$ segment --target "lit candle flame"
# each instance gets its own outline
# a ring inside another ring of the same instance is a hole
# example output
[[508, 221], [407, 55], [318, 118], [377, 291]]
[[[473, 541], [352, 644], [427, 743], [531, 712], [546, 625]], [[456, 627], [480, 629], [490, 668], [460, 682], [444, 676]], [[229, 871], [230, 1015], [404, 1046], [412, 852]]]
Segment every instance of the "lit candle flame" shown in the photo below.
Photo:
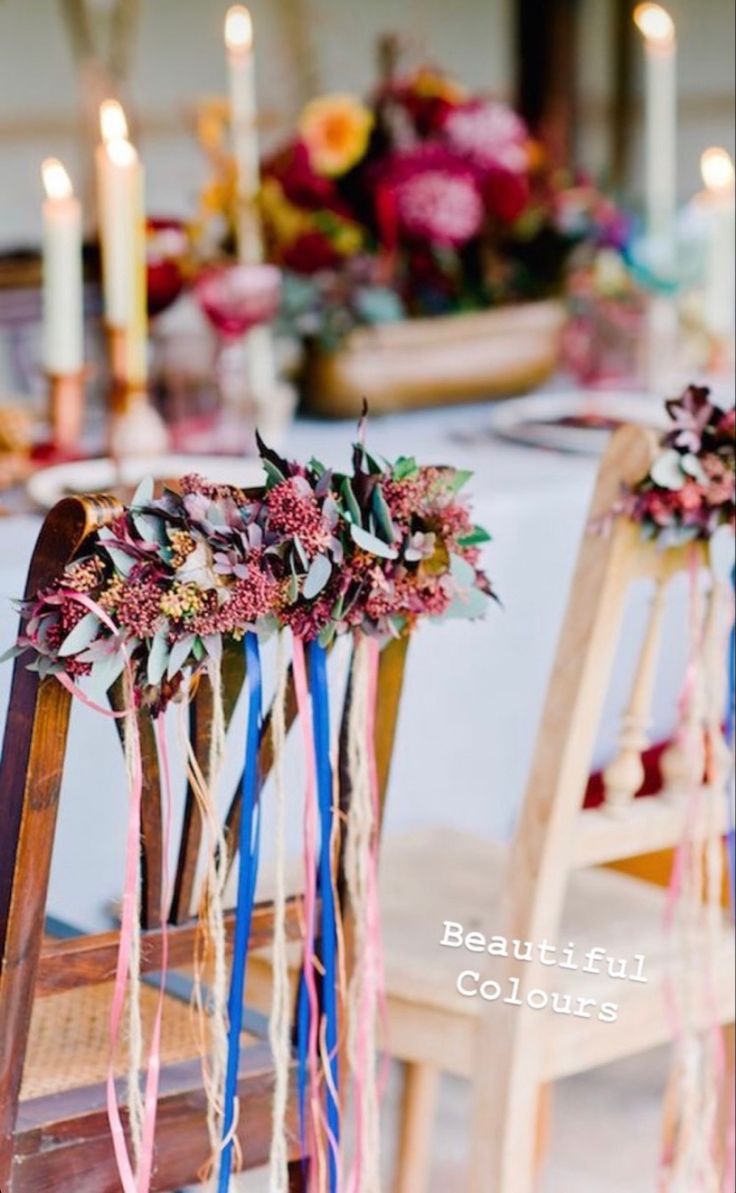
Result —
[[117, 100], [107, 99], [100, 105], [100, 127], [102, 139], [106, 143], [128, 139], [128, 124], [123, 108]]
[[138, 155], [136, 150], [130, 142], [124, 139], [110, 140], [106, 145], [106, 151], [109, 158], [117, 167], [128, 167], [137, 161]]
[[675, 24], [671, 16], [665, 8], [655, 3], [640, 3], [634, 11], [634, 20], [639, 30], [650, 45], [660, 48], [666, 48], [674, 45], [676, 36]]
[[736, 179], [734, 164], [729, 153], [723, 148], [713, 147], [706, 150], [701, 157], [701, 169], [704, 182], [708, 190], [714, 192], [723, 192], [733, 189]]
[[228, 50], [235, 53], [248, 53], [253, 46], [253, 22], [249, 11], [244, 5], [234, 5], [227, 11], [225, 25], [225, 41]]
[[63, 164], [57, 158], [49, 158], [42, 161], [42, 175], [44, 187], [48, 198], [52, 200], [70, 199], [73, 195], [73, 187], [69, 176]]

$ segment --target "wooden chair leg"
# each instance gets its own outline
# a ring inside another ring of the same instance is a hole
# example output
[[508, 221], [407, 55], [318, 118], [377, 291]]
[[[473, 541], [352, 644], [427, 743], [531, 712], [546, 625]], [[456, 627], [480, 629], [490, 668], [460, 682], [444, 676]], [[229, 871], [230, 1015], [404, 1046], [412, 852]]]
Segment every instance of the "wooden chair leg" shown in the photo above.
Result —
[[394, 1189], [396, 1193], [427, 1193], [432, 1163], [432, 1143], [434, 1134], [440, 1079], [440, 1071], [432, 1065], [417, 1063], [405, 1063], [404, 1068], [404, 1083], [400, 1115], [400, 1137]]
[[289, 1174], [289, 1193], [306, 1193], [308, 1187], [309, 1161], [298, 1160], [290, 1163], [288, 1168]]
[[724, 1189], [733, 1187], [736, 1176], [734, 1169], [734, 1153], [736, 1145], [736, 1027], [733, 1023], [724, 1027], [725, 1069], [723, 1085], [721, 1091], [719, 1110], [719, 1138], [721, 1142], [720, 1161]]

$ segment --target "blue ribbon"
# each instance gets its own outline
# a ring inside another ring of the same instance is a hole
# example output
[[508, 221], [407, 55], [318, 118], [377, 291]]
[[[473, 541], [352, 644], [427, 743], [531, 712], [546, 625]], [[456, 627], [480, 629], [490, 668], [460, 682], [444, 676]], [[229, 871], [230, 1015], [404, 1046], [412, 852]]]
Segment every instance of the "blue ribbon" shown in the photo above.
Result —
[[331, 1079], [326, 1091], [327, 1122], [331, 1138], [329, 1153], [330, 1192], [338, 1193], [338, 1158], [335, 1152], [340, 1139], [339, 1072], [338, 1045], [339, 1041], [338, 1000], [338, 950], [337, 915], [332, 872], [332, 843], [334, 822], [333, 801], [333, 780], [330, 756], [330, 724], [326, 650], [315, 640], [308, 648], [310, 690], [312, 699], [313, 727], [321, 833], [319, 868], [319, 889], [322, 911], [319, 955], [324, 974], [322, 981], [322, 1008], [325, 1024], [325, 1041], [328, 1055], [327, 1064]]
[[249, 697], [245, 760], [242, 782], [241, 812], [239, 838], [239, 868], [231, 982], [228, 1006], [229, 1030], [223, 1129], [223, 1140], [228, 1140], [222, 1148], [217, 1193], [228, 1193], [232, 1168], [234, 1140], [230, 1138], [233, 1127], [237, 1095], [246, 969], [258, 872], [260, 838], [259, 751], [262, 716], [262, 675], [258, 637], [250, 631], [244, 639]]

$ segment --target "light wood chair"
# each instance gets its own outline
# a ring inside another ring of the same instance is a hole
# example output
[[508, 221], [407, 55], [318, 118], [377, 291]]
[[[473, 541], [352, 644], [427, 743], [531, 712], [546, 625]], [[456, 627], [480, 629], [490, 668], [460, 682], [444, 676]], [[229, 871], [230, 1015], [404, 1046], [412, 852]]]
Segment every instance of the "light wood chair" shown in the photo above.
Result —
[[[41, 680], [23, 658], [16, 661], [0, 768], [0, 1188], [3, 1193], [118, 1193], [119, 1184], [105, 1110], [109, 1008], [119, 933], [115, 932], [52, 940], [44, 936], [46, 899], [72, 698], [52, 676]], [[191, 972], [197, 926], [191, 914], [203, 833], [192, 791], [186, 797], [168, 928], [171, 992], [167, 995], [163, 1026], [161, 1093], [158, 1114], [153, 1189], [162, 1191], [196, 1183], [209, 1152], [201, 1069], [188, 1000], [177, 993], [176, 970]], [[157, 994], [144, 981], [161, 967], [162, 941], [159, 896], [163, 857], [159, 763], [150, 715], [140, 714], [144, 769], [142, 832], [142, 1008], [145, 1023], [153, 1017]], [[245, 1169], [266, 1163], [270, 1148], [273, 1068], [266, 1021], [248, 1011], [239, 1079], [241, 1106], [238, 1134]], [[118, 517], [122, 507], [109, 496], [65, 499], [47, 517], [35, 549], [26, 586], [28, 597], [54, 580], [95, 530]], [[398, 643], [383, 652], [379, 675], [380, 711], [375, 728], [380, 787], [386, 787], [403, 674], [405, 646]], [[212, 691], [203, 679], [191, 706], [191, 741], [201, 767], [207, 772], [211, 725]], [[226, 719], [230, 721], [244, 678], [243, 651], [236, 648], [225, 652], [223, 680]], [[291, 1190], [307, 1187], [293, 1091], [289, 1110]], [[255, 908], [250, 947], [267, 946], [273, 937], [274, 907], [266, 901]], [[298, 947], [304, 918], [299, 897], [287, 904], [287, 935]], [[234, 861], [240, 805], [240, 786], [227, 816], [226, 834]], [[261, 744], [261, 773], [265, 779], [274, 755], [268, 717]], [[287, 697], [287, 724], [293, 723], [297, 708], [292, 686]], [[119, 1073], [125, 1075], [127, 1059], [119, 1057]], [[232, 934], [232, 913], [226, 926]]]
[[[388, 997], [388, 1049], [406, 1070], [395, 1193], [426, 1193], [431, 1169], [437, 1097], [441, 1073], [453, 1074], [473, 1082], [469, 1193], [530, 1193], [535, 1183], [549, 1082], [667, 1042], [674, 1035], [665, 992], [675, 949], [665, 930], [665, 890], [608, 867], [619, 859], [674, 847], [683, 836], [688, 808], [687, 762], [677, 745], [667, 755], [665, 790], [657, 797], [634, 800], [643, 779], [641, 754], [648, 744], [647, 728], [661, 642], [665, 599], [671, 578], [688, 565], [688, 550], [662, 550], [643, 541], [637, 528], [620, 519], [608, 535], [587, 534], [582, 543], [519, 825], [509, 850], [440, 828], [384, 841], [382, 887]], [[652, 586], [652, 605], [615, 756], [605, 773], [606, 801], [600, 809], [583, 810], [583, 800], [604, 701], [618, 649], [626, 599], [634, 582]], [[645, 983], [506, 959], [440, 946], [446, 920], [462, 924], [465, 930], [540, 945], [547, 940], [559, 950], [574, 942], [580, 968], [589, 948], [605, 949], [608, 958], [645, 957]], [[725, 700], [726, 637], [715, 616], [717, 597], [711, 592], [704, 650], [722, 650], [723, 679], [705, 712], [717, 741], [709, 785], [701, 793], [721, 861], [720, 836], [727, 824], [728, 753], [720, 729]], [[600, 469], [591, 514], [594, 519], [612, 509], [622, 483], [645, 476], [657, 447], [655, 436], [642, 429], [625, 428], [615, 436]], [[725, 1025], [734, 1018], [733, 935], [719, 909], [711, 947], [715, 953], [714, 1004], [700, 1009], [703, 1029], [714, 1016]], [[529, 1008], [525, 994], [539, 988], [593, 1001], [582, 1008], [589, 1018]], [[504, 993], [492, 1004], [458, 993], [457, 979], [466, 970], [497, 981]], [[520, 979], [519, 1006], [503, 1003], [512, 977]], [[617, 1005], [617, 1022], [600, 1022], [597, 1011], [605, 1002]], [[501, 776], [487, 776], [490, 799]]]

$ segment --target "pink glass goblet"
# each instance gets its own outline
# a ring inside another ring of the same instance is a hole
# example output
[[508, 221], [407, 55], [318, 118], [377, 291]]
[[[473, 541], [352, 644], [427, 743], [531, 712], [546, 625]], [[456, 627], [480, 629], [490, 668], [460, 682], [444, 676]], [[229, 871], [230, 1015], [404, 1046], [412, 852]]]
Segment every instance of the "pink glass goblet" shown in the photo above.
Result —
[[[195, 290], [200, 307], [217, 335], [218, 344], [215, 363], [215, 369], [222, 405], [223, 441], [240, 449], [245, 435], [247, 448], [252, 446], [255, 417], [259, 398], [258, 387], [267, 388], [270, 381], [263, 379], [263, 354], [251, 333], [272, 321], [277, 313], [281, 294], [281, 273], [275, 266], [238, 264], [215, 266], [203, 272], [197, 280]], [[273, 375], [269, 384], [276, 383]]]

